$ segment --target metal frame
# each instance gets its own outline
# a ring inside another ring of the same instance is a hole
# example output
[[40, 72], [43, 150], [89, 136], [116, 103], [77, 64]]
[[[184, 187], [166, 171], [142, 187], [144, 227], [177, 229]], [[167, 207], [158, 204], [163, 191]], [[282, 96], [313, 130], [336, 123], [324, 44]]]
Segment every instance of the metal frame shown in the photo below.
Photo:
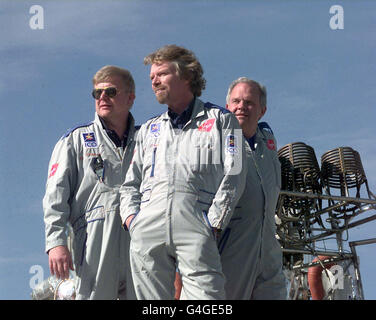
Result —
[[[362, 198], [290, 191], [281, 190], [276, 211], [278, 221], [277, 226], [277, 234], [281, 244], [283, 253], [285, 258], [284, 263], [284, 267], [295, 276], [295, 281], [299, 282], [299, 289], [302, 293], [305, 290], [302, 278], [306, 277], [308, 268], [317, 265], [325, 266], [334, 262], [348, 261], [347, 269], [352, 264], [355, 273], [354, 286], [354, 299], [364, 299], [364, 295], [360, 272], [359, 263], [355, 247], [361, 245], [376, 243], [376, 238], [357, 241], [349, 242], [350, 252], [344, 251], [344, 244], [343, 233], [354, 227], [376, 220], [376, 214], [364, 218], [358, 219], [361, 215], [371, 210], [376, 210], [376, 199], [372, 192], [370, 192], [367, 184], [367, 192], [370, 198]], [[302, 207], [299, 213], [295, 211], [293, 215], [289, 214], [290, 208], [284, 206], [284, 198], [288, 196], [291, 202], [297, 199], [313, 199], [311, 207]], [[316, 250], [316, 241], [324, 241], [331, 238], [334, 234], [337, 246], [337, 250]], [[304, 257], [316, 257], [320, 255], [330, 256], [330, 258], [322, 261], [314, 262], [304, 262]], [[296, 261], [290, 261], [287, 259], [297, 256]], [[300, 298], [296, 291], [293, 298]], [[307, 293], [300, 295], [304, 298], [308, 298]], [[354, 209], [345, 211], [350, 205]], [[343, 208], [338, 212], [333, 211], [337, 208]], [[292, 275], [290, 282], [294, 280]]]

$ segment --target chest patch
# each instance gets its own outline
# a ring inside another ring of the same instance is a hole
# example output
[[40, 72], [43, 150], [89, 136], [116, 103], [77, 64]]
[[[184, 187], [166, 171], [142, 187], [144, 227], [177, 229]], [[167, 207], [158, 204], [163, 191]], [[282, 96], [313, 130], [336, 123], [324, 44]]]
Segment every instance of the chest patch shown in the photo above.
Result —
[[203, 124], [199, 126], [198, 130], [202, 132], [210, 132], [215, 122], [215, 118], [210, 119], [206, 120]]
[[151, 123], [150, 132], [154, 137], [158, 137], [160, 134], [160, 123], [155, 123], [157, 124], [152, 124]]
[[226, 136], [226, 151], [231, 154], [235, 154], [238, 153], [238, 141], [236, 136], [231, 134]]
[[96, 148], [98, 146], [96, 140], [94, 132], [90, 132], [92, 133], [83, 133], [83, 137], [85, 146], [87, 148]]

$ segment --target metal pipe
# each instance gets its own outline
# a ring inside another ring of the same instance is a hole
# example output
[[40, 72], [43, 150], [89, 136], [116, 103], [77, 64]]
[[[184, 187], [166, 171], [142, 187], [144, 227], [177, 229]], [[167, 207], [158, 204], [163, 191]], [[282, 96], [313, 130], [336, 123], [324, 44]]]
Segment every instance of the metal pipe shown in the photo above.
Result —
[[349, 242], [349, 246], [351, 250], [353, 257], [353, 261], [355, 269], [355, 272], [358, 290], [358, 294], [360, 295], [361, 299], [364, 299], [364, 293], [361, 278], [360, 272], [360, 268], [356, 251], [355, 247], [358, 246], [362, 245], [375, 244], [376, 242], [376, 238], [370, 238], [372, 239], [367, 239]]
[[338, 262], [346, 260], [352, 260], [352, 256], [350, 257], [343, 257], [333, 258], [322, 260], [320, 261], [322, 262], [316, 261], [318, 262], [313, 262], [295, 266], [293, 266], [293, 270], [300, 269], [306, 269], [317, 265], [321, 265], [321, 264], [325, 266], [325, 265], [335, 263], [333, 262]]
[[349, 253], [340, 253], [336, 251], [315, 251], [300, 249], [289, 249], [283, 248], [282, 251], [283, 253], [298, 254], [317, 255], [337, 256], [341, 256], [349, 258], [352, 255]]
[[340, 196], [326, 195], [314, 193], [309, 193], [297, 192], [293, 191], [281, 190], [280, 193], [282, 195], [296, 196], [297, 197], [310, 198], [341, 201], [362, 203], [375, 204], [376, 206], [376, 200], [368, 199], [364, 198], [346, 197]]
[[351, 247], [353, 246], [366, 245], [376, 243], [376, 238], [370, 238], [372, 239], [367, 239], [355, 241], [349, 242], [349, 246]]
[[361, 300], [364, 300], [364, 294], [361, 277], [360, 273], [360, 269], [357, 255], [355, 247], [355, 245], [350, 245], [351, 241], [349, 244], [353, 257], [353, 259], [355, 274], [357, 286], [357, 290]]

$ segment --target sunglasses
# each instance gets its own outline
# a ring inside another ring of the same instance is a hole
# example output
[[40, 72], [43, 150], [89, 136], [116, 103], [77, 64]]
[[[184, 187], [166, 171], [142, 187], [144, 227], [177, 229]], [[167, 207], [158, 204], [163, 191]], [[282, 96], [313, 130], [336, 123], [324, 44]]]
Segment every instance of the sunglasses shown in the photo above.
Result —
[[110, 98], [111, 98], [115, 97], [118, 93], [119, 91], [114, 87], [104, 87], [106, 88], [94, 89], [93, 88], [92, 94], [93, 98], [97, 100], [101, 97], [103, 91], [104, 91], [106, 96]]

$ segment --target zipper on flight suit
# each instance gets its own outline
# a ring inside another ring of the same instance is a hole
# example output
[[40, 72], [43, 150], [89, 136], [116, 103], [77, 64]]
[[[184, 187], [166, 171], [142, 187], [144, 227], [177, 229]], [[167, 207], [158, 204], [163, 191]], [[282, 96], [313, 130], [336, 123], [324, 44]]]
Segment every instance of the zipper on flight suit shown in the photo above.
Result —
[[[264, 205], [262, 217], [261, 237], [262, 240], [263, 238], [265, 222], [265, 211], [266, 197], [266, 193], [264, 189], [263, 177], [262, 176], [259, 167], [255, 158], [257, 156], [256, 153], [256, 147], [255, 150], [251, 150], [252, 158], [258, 175], [260, 179], [260, 182], [262, 191], [264, 198]], [[259, 256], [261, 259], [262, 253], [262, 245], [260, 247]]]
[[155, 146], [153, 150], [152, 157], [152, 165], [151, 170], [150, 177], [154, 177], [155, 162], [156, 154], [157, 147]]

